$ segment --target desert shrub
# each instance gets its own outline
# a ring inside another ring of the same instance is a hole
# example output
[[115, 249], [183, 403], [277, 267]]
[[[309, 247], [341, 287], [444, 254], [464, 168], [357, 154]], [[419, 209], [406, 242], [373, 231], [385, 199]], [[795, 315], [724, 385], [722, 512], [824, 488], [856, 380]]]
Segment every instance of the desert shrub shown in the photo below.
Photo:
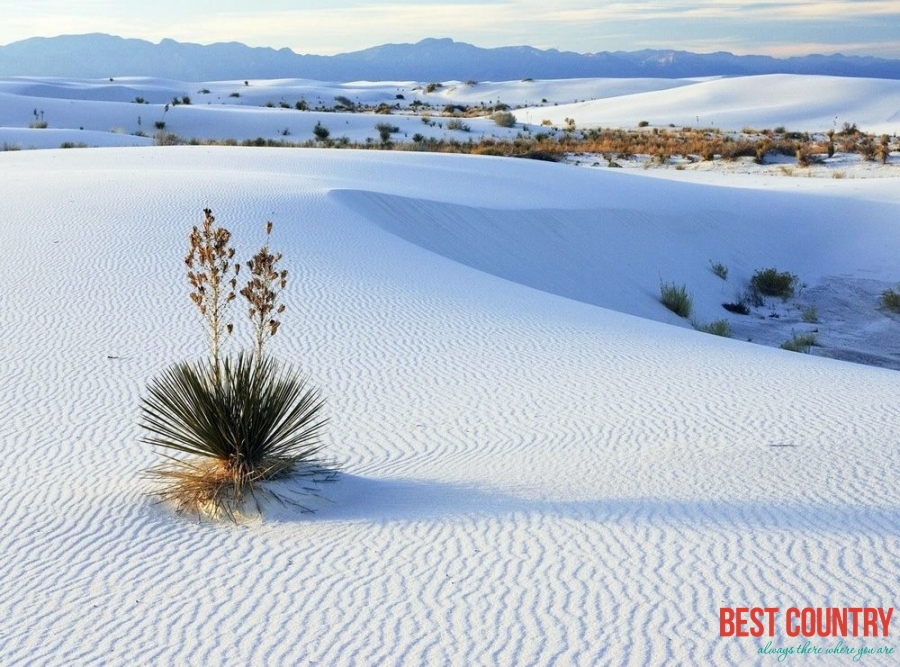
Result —
[[727, 319], [720, 319], [706, 324], [694, 323], [693, 325], [696, 330], [718, 336], [731, 338], [732, 334], [731, 328]]
[[154, 145], [159, 146], [170, 146], [182, 144], [184, 141], [180, 137], [173, 133], [168, 133], [161, 130], [154, 134]]
[[313, 133], [317, 139], [323, 141], [327, 139], [330, 135], [330, 131], [319, 122], [318, 121], [313, 129]]
[[186, 105], [191, 105], [191, 98], [186, 95], [181, 98], [181, 104]]
[[75, 142], [67, 141], [61, 143], [60, 147], [61, 149], [82, 148], [86, 148], [87, 144], [83, 142]]
[[294, 501], [263, 485], [268, 481], [297, 476], [330, 479], [335, 470], [318, 457], [322, 447], [320, 437], [327, 421], [322, 414], [324, 401], [295, 369], [283, 365], [265, 353], [264, 344], [280, 327], [275, 317], [285, 310], [277, 301], [287, 282], [287, 271], [275, 267], [282, 255], [270, 253], [267, 242], [273, 225], [266, 223], [266, 242], [247, 264], [252, 277], [240, 292], [249, 305], [248, 315], [254, 327], [256, 344], [253, 352], [224, 357], [220, 349], [222, 338], [231, 333], [233, 325], [227, 321], [228, 305], [235, 299], [240, 265], [234, 262], [230, 231], [216, 225], [210, 210], [205, 209], [203, 223], [189, 234], [190, 250], [185, 259], [191, 299], [203, 316], [211, 351], [209, 359], [173, 365], [150, 383], [142, 405], [140, 425], [145, 432], [144, 443], [189, 457], [164, 455], [167, 461], [147, 472], [162, 484], [157, 493], [161, 499], [173, 502], [178, 510], [235, 518], [252, 501], [261, 513], [260, 498]]
[[301, 99], [297, 101], [295, 105], [295, 109], [299, 111], [304, 111], [308, 110], [308, 106], [306, 102], [306, 101]]
[[750, 313], [750, 309], [748, 305], [743, 301], [738, 301], [734, 302], [722, 303], [722, 307], [728, 311], [737, 314], [746, 315]]
[[240, 93], [235, 91], [229, 94], [229, 97], [234, 98], [240, 98]]
[[818, 315], [817, 308], [814, 306], [810, 305], [805, 307], [801, 310], [801, 318], [803, 322], [810, 323], [814, 323], [818, 322]]
[[728, 267], [724, 263], [720, 262], [712, 262], [710, 259], [710, 267], [712, 271], [715, 275], [723, 280], [727, 280], [728, 274]]
[[443, 88], [443, 84], [439, 82], [432, 82], [426, 85], [425, 92], [428, 93], [432, 93], [441, 88]]
[[166, 126], [166, 125], [165, 121], [154, 121], [154, 126], [156, 130], [164, 130]]
[[335, 108], [339, 108], [346, 109], [351, 111], [355, 110], [356, 106], [350, 99], [344, 96], [334, 96]]
[[790, 272], [780, 272], [775, 268], [757, 270], [752, 277], [750, 281], [750, 287], [755, 292], [762, 295], [779, 297], [785, 300], [793, 296], [798, 277]]
[[649, 121], [643, 120], [642, 120], [638, 122], [638, 126], [639, 128], [643, 128], [649, 126]]
[[147, 103], [145, 99], [141, 96], [136, 96], [133, 101], [133, 103], [140, 104], [145, 104]]
[[517, 121], [517, 120], [514, 114], [508, 111], [498, 111], [493, 114], [492, 118], [496, 125], [502, 127], [514, 127]]
[[880, 298], [880, 305], [883, 309], [900, 314], [900, 292], [893, 289], [887, 289], [882, 294]]
[[689, 318], [692, 308], [692, 298], [687, 291], [686, 285], [679, 286], [674, 283], [660, 283], [660, 300], [663, 305], [680, 317]]
[[447, 122], [447, 128], [450, 130], [458, 130], [466, 132], [470, 132], [471, 127], [458, 118], [450, 118]]
[[318, 455], [322, 446], [319, 438], [326, 424], [321, 396], [295, 370], [282, 366], [272, 358], [241, 354], [233, 359], [226, 359], [217, 378], [206, 361], [176, 364], [150, 383], [142, 408], [141, 426], [147, 433], [143, 441], [152, 446], [192, 455], [189, 459], [169, 457], [167, 462], [147, 472], [162, 482], [158, 497], [174, 503], [178, 510], [235, 518], [250, 499], [260, 512], [259, 498], [282, 496], [263, 487], [264, 482], [303, 473], [317, 475], [332, 474]]
[[377, 124], [375, 126], [379, 133], [382, 143], [388, 143], [390, 140], [391, 134], [399, 132], [399, 127], [388, 123], [383, 122]]
[[48, 126], [48, 122], [43, 120], [38, 121], [30, 122], [28, 126], [31, 129], [46, 129]]
[[780, 348], [794, 352], [809, 353], [812, 346], [817, 345], [817, 335], [813, 332], [799, 334], [792, 331], [792, 338], [780, 344]]

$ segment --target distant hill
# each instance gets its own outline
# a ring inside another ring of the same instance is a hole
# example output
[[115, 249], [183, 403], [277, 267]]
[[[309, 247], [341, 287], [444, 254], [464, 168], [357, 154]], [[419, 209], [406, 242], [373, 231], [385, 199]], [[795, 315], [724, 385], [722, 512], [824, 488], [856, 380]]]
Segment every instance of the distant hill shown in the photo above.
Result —
[[102, 34], [91, 34], [46, 38], [31, 38], [0, 47], [0, 76], [51, 76], [81, 78], [101, 78], [113, 76], [150, 76], [188, 81], [263, 78], [306, 78], [326, 81], [385, 80], [512, 80], [525, 78], [548, 79], [593, 77], [629, 78], [638, 77], [683, 78], [687, 77], [786, 73], [900, 79], [900, 60], [838, 55], [814, 55], [781, 59], [765, 56], [738, 56], [725, 52], [702, 54], [681, 51], [651, 50], [582, 54], [522, 46], [494, 48], [482, 48], [448, 39], [426, 39], [414, 44], [388, 44], [354, 52], [331, 56], [301, 55], [289, 49], [256, 48], [233, 42], [204, 46], [165, 39], [160, 44]]

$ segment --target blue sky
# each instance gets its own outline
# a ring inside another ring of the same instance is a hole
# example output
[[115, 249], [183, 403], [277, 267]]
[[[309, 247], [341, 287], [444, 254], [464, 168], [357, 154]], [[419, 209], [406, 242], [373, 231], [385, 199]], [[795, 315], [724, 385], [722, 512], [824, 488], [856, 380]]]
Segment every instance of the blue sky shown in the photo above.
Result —
[[667, 0], [482, 0], [390, 0], [386, 2], [363, 0], [267, 0], [263, 3], [227, 0], [155, 0], [151, 2], [34, 0], [30, 2], [1, 0], [0, 45], [34, 36], [101, 32], [157, 42], [165, 37], [204, 44], [235, 40], [254, 46], [288, 47], [299, 53], [330, 54], [352, 51], [385, 43], [414, 42], [426, 37], [448, 37], [486, 47], [522, 45], [581, 52], [672, 48], [703, 52], [723, 50], [741, 54], [755, 53], [782, 56], [840, 52], [849, 55], [869, 55], [900, 59], [900, 0], [760, 0], [745, 3], [734, 0], [687, 1]]

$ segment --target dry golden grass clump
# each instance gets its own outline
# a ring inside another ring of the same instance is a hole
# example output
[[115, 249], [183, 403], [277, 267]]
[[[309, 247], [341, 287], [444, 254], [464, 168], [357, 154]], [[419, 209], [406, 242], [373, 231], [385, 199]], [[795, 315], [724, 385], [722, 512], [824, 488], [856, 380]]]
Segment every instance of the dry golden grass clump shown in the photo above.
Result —
[[221, 351], [222, 338], [233, 331], [233, 324], [225, 321], [228, 304], [235, 299], [240, 265], [233, 262], [234, 250], [229, 246], [231, 235], [226, 229], [217, 226], [210, 210], [205, 208], [203, 223], [189, 234], [189, 251], [185, 259], [191, 299], [205, 320], [211, 358], [197, 362], [175, 364], [151, 382], [143, 402], [141, 423], [147, 444], [177, 453], [163, 455], [167, 461], [147, 472], [162, 484], [156, 493], [162, 500], [172, 502], [178, 510], [235, 520], [250, 507], [261, 513], [260, 499], [269, 498], [301, 505], [296, 496], [316, 492], [316, 487], [295, 485], [286, 491], [273, 491], [266, 482], [299, 477], [319, 482], [335, 478], [335, 468], [321, 458], [321, 435], [328, 420], [323, 415], [324, 401], [298, 372], [263, 353], [265, 340], [275, 334], [281, 323], [274, 317], [286, 309], [278, 300], [287, 283], [288, 271], [275, 268], [282, 254], [269, 252], [268, 239], [272, 229], [271, 221], [266, 224], [266, 243], [248, 263], [251, 277], [240, 293], [249, 302], [248, 314], [255, 331], [254, 351], [225, 357]]

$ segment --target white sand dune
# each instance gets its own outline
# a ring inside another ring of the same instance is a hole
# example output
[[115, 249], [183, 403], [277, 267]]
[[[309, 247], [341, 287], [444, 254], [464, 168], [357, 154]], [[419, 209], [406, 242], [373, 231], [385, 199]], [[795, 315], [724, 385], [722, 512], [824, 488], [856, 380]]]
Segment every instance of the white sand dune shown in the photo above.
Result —
[[[755, 269], [775, 263], [808, 279], [898, 281], [900, 181], [753, 180], [700, 184], [518, 160], [381, 152], [176, 147], [0, 152], [4, 197], [0, 198], [0, 454], [5, 462], [0, 502], [0, 662], [5, 664], [416, 665], [770, 664], [756, 652], [766, 641], [718, 637], [720, 606], [893, 606], [900, 560], [897, 487], [900, 482], [900, 376], [895, 371], [820, 358], [702, 334], [686, 328], [656, 301], [659, 278], [690, 283], [704, 319], [725, 313], [716, 304]], [[328, 449], [345, 470], [308, 514], [271, 506], [265, 518], [240, 525], [199, 523], [153, 503], [140, 472], [157, 461], [136, 427], [141, 395], [149, 380], [172, 362], [204, 355], [203, 328], [189, 301], [182, 263], [188, 229], [206, 205], [231, 230], [244, 257], [261, 242], [263, 221], [274, 221], [273, 239], [292, 275], [283, 327], [272, 352], [305, 368], [329, 399]], [[727, 286], [709, 272], [710, 258], [730, 264]], [[897, 318], [879, 313], [881, 327], [899, 327]]]

